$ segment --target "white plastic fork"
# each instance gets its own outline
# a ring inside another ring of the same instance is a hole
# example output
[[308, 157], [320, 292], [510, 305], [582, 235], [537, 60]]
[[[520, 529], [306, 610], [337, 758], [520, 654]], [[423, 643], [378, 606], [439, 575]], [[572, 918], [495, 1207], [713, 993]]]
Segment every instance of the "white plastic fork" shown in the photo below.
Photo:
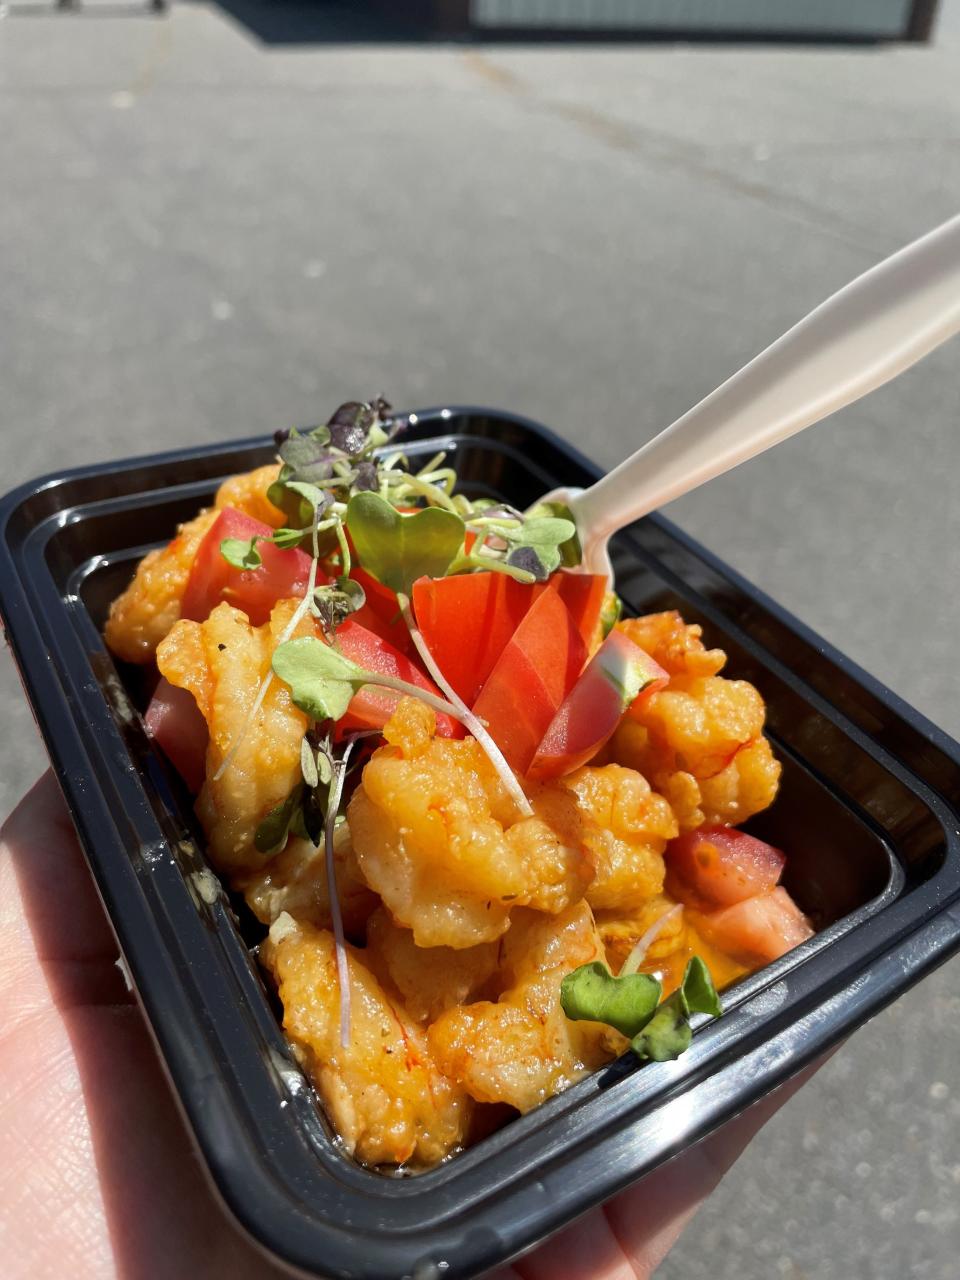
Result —
[[616, 531], [855, 401], [898, 375], [960, 330], [960, 219], [959, 215], [879, 263], [838, 291], [699, 403], [588, 489], [557, 489], [543, 500], [565, 503], [573, 514], [583, 550], [583, 571], [613, 575], [606, 545]]

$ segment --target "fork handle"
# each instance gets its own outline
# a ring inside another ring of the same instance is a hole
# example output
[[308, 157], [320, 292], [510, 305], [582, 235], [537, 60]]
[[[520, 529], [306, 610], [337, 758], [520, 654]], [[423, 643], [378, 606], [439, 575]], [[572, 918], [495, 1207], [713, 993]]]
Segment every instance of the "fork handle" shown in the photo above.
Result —
[[896, 376], [960, 330], [960, 219], [959, 215], [868, 270], [825, 301], [727, 381], [586, 491], [570, 501], [585, 549], [596, 544], [595, 560], [604, 556], [606, 538], [619, 529], [850, 404]]

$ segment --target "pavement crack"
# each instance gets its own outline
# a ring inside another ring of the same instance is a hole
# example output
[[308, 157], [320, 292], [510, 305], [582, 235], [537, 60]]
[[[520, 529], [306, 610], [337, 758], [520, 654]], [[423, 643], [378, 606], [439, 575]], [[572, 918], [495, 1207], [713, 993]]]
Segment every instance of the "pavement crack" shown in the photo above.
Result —
[[855, 222], [824, 210], [818, 205], [801, 197], [776, 190], [764, 181], [736, 173], [712, 160], [706, 149], [682, 141], [669, 134], [618, 120], [587, 104], [566, 102], [544, 96], [514, 73], [499, 66], [481, 53], [471, 51], [463, 56], [469, 69], [495, 87], [526, 103], [530, 108], [570, 124], [595, 138], [608, 148], [632, 155], [653, 166], [684, 174], [765, 206], [775, 213], [833, 238], [867, 256], [885, 257], [895, 246], [891, 243], [881, 243], [870, 230]]
[[127, 90], [133, 98], [145, 95], [156, 83], [160, 69], [169, 59], [173, 45], [173, 24], [167, 20], [158, 24], [155, 37], [148, 49], [142, 63]]

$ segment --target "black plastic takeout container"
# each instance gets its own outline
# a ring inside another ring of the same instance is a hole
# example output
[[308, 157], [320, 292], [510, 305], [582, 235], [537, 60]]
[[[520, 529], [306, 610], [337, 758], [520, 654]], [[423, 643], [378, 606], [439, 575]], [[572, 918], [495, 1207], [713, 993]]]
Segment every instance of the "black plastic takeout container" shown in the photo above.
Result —
[[[699, 1027], [689, 1051], [675, 1063], [639, 1065], [627, 1057], [428, 1173], [402, 1179], [362, 1168], [343, 1153], [285, 1043], [250, 949], [261, 935], [239, 921], [207, 868], [188, 798], [145, 736], [143, 675], [112, 660], [100, 634], [110, 600], [126, 585], [139, 558], [209, 500], [221, 478], [269, 460], [273, 446], [264, 439], [85, 468], [24, 485], [0, 504], [0, 604], [10, 644], [96, 879], [177, 1095], [219, 1191], [238, 1219], [267, 1249], [308, 1274], [369, 1279], [471, 1277], [524, 1250], [688, 1146], [790, 1076], [960, 948], [960, 747], [665, 520], [651, 515], [617, 538], [614, 550], [618, 589], [632, 613], [677, 608], [730, 654], [727, 674], [753, 680], [768, 703], [769, 733], [784, 767], [781, 795], [771, 810], [747, 826], [789, 852], [786, 886], [819, 928], [814, 939], [725, 992], [726, 1015]], [[524, 506], [549, 488], [592, 481], [598, 471], [546, 429], [503, 413], [446, 408], [416, 414], [405, 448], [418, 457], [446, 448], [465, 484]]]

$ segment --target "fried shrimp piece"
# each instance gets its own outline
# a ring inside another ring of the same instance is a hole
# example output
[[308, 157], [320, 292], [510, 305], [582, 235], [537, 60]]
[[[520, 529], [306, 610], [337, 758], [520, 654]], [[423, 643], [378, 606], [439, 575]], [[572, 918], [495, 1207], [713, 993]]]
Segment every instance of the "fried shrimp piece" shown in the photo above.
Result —
[[381, 906], [367, 921], [367, 945], [364, 956], [373, 972], [387, 985], [394, 987], [400, 994], [411, 1017], [420, 1022], [432, 1022], [446, 1009], [473, 1000], [487, 988], [497, 971], [499, 960], [499, 943], [484, 943], [458, 950], [447, 947], [421, 947], [416, 945], [411, 931], [394, 923], [386, 910]]
[[233, 508], [274, 528], [279, 528], [285, 523], [286, 517], [267, 497], [267, 490], [279, 477], [280, 465], [274, 463], [231, 477], [220, 486], [215, 499], [215, 506], [218, 510], [227, 507]]
[[[203, 624], [181, 619], [157, 650], [158, 668], [171, 684], [191, 691], [210, 731], [206, 762], [206, 778], [195, 808], [207, 836], [209, 850], [217, 868], [229, 873], [262, 866], [265, 860], [252, 844], [256, 828], [269, 811], [284, 801], [300, 777], [300, 747], [307, 725], [306, 716], [293, 705], [286, 685], [274, 679], [254, 720], [247, 726], [247, 716], [269, 667], [274, 649], [298, 602], [291, 600], [277, 603], [268, 624], [254, 629], [245, 614], [222, 602]], [[231, 763], [219, 779], [213, 780], [229, 749], [240, 742]]]
[[[244, 894], [245, 900], [259, 920], [270, 926], [284, 911], [301, 922], [308, 922], [323, 928], [332, 927], [324, 848], [315, 846], [305, 839], [293, 837], [282, 852], [271, 859], [262, 869], [245, 874], [234, 881], [234, 886]], [[348, 825], [344, 821], [336, 829], [334, 839], [334, 857], [337, 894], [345, 931], [348, 937], [362, 939], [366, 923], [378, 900], [362, 879], [353, 849]]]
[[347, 813], [363, 878], [380, 896], [396, 921], [412, 930], [417, 946], [465, 948], [495, 940], [508, 929], [510, 912], [521, 905], [556, 914], [581, 897], [593, 873], [580, 839], [581, 824], [574, 795], [560, 787], [541, 787], [530, 795], [536, 816], [523, 819], [476, 740], [436, 739], [434, 712], [415, 699], [402, 699], [384, 732], [388, 745], [377, 750], [367, 765]]
[[660, 919], [666, 921], [648, 947], [641, 967], [646, 970], [657, 967], [656, 963], [681, 951], [685, 951], [687, 946], [687, 926], [683, 912], [672, 913], [677, 903], [666, 895], [659, 893], [634, 911], [614, 910], [596, 912], [597, 930], [605, 948], [607, 961], [612, 972], [618, 973], [635, 945]]
[[710, 778], [728, 766], [739, 748], [761, 736], [766, 708], [760, 695], [750, 682], [713, 677], [673, 677], [667, 689], [653, 695], [637, 716], [638, 722], [648, 729], [651, 744], [661, 769], [685, 770], [698, 779]]
[[153, 659], [157, 647], [180, 617], [180, 603], [198, 547], [216, 518], [216, 512], [208, 510], [180, 526], [177, 536], [164, 548], [150, 551], [140, 563], [132, 582], [112, 604], [104, 632], [107, 645], [121, 659], [134, 663], [148, 663]]
[[609, 744], [607, 755], [642, 772], [671, 805], [681, 832], [692, 831], [706, 823], [725, 823], [729, 826], [742, 822], [772, 805], [780, 782], [781, 766], [764, 736], [746, 743], [734, 751], [732, 761], [711, 777], [699, 778], [683, 769], [664, 768], [664, 754], [654, 744], [648, 728], [632, 719], [625, 719]]
[[296, 1054], [319, 1093], [330, 1118], [349, 1153], [368, 1164], [433, 1165], [464, 1141], [471, 1110], [470, 1102], [461, 1089], [440, 1073], [423, 1032], [412, 1022], [400, 1002], [387, 994], [353, 949], [348, 949], [351, 1003], [348, 1047], [340, 1044], [340, 998], [334, 941], [330, 933], [282, 914], [271, 928], [269, 937], [261, 948], [261, 958], [276, 980], [284, 1012], [283, 1025]]
[[587, 902], [595, 909], [619, 907], [626, 910], [639, 907], [661, 891], [664, 875], [663, 852], [667, 841], [678, 834], [677, 822], [667, 800], [652, 791], [644, 776], [616, 763], [600, 767], [584, 766], [564, 779], [562, 784], [576, 795], [581, 814], [587, 818], [582, 827], [582, 839], [593, 861], [596, 876], [586, 891]]
[[232, 507], [276, 528], [284, 523], [284, 515], [266, 498], [266, 490], [279, 474], [279, 465], [273, 464], [228, 479], [220, 486], [215, 499], [215, 509], [202, 511], [197, 517], [181, 526], [176, 536], [166, 547], [149, 552], [140, 563], [131, 584], [112, 604], [105, 630], [106, 643], [117, 656], [128, 662], [147, 663], [153, 659], [157, 647], [180, 617], [181, 601], [199, 545], [223, 507]]
[[668, 611], [635, 618], [623, 619], [616, 627], [648, 654], [671, 676], [705, 677], [717, 674], [725, 664], [727, 655], [720, 649], [707, 650], [701, 641], [702, 629], [698, 624], [686, 624], [678, 611]]
[[497, 1002], [481, 1001], [447, 1010], [430, 1028], [429, 1040], [441, 1069], [480, 1102], [506, 1102], [524, 1113], [608, 1060], [627, 1044], [623, 1036], [597, 1023], [568, 1021], [560, 1005], [561, 977], [582, 964], [605, 958], [588, 904], [582, 901], [555, 918], [529, 911], [519, 911], [501, 944], [502, 958], [500, 977], [505, 987]]
[[699, 784], [705, 824], [738, 825], [770, 806], [777, 794], [781, 768], [766, 738], [760, 737], [740, 748], [726, 769], [710, 778], [701, 780]]

